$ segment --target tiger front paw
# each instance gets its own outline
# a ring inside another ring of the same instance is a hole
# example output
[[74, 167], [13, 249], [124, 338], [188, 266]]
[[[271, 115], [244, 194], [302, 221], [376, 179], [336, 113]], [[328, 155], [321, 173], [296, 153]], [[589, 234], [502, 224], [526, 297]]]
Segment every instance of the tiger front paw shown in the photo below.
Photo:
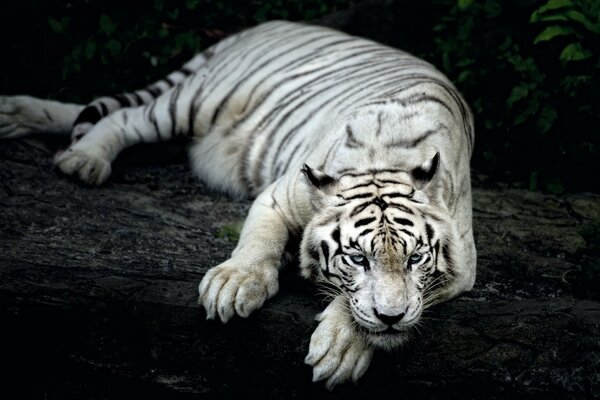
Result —
[[372, 359], [373, 349], [367, 345], [363, 337], [355, 331], [344, 308], [341, 304], [343, 300], [337, 298], [317, 318], [320, 323], [312, 335], [309, 347], [309, 352], [304, 362], [313, 368], [313, 382], [327, 379], [325, 385], [328, 390], [332, 390], [336, 385], [351, 380], [355, 382], [365, 373]]
[[207, 319], [215, 319], [216, 313], [224, 324], [236, 314], [244, 318], [249, 316], [254, 311], [262, 306], [265, 301], [275, 295], [278, 291], [278, 271], [276, 267], [260, 265], [247, 265], [239, 263], [232, 259], [208, 271], [199, 285], [199, 301], [205, 308], [207, 315]]
[[74, 144], [64, 151], [57, 153], [54, 159], [54, 165], [58, 167], [62, 172], [68, 175], [73, 175], [77, 174], [82, 181], [90, 185], [100, 185], [110, 176], [111, 170], [111, 162], [104, 156], [103, 152], [93, 146], [88, 146], [82, 145], [83, 141]]

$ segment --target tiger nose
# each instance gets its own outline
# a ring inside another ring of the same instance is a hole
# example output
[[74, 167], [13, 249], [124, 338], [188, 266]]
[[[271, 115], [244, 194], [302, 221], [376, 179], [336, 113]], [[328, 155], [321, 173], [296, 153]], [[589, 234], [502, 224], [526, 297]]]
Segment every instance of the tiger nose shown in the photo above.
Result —
[[405, 312], [395, 315], [390, 315], [382, 314], [377, 311], [378, 310], [374, 308], [374, 312], [376, 317], [380, 320], [387, 325], [391, 326], [398, 322], [404, 317], [405, 313]]

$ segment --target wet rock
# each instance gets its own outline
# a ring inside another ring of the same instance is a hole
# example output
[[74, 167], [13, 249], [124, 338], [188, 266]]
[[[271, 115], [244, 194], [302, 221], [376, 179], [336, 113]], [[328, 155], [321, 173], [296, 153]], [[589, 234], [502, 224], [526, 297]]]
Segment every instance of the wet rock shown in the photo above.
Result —
[[51, 154], [61, 143], [30, 138], [0, 143], [0, 314], [3, 336], [0, 347], [6, 382], [2, 391], [18, 389], [24, 398], [67, 399], [97, 399], [135, 397], [156, 398], [219, 398], [238, 395], [247, 398], [302, 398], [324, 396], [335, 398], [364, 398], [380, 393], [427, 398], [579, 398], [600, 396], [600, 302], [592, 287], [597, 253], [596, 229], [599, 224], [600, 197], [591, 193], [559, 197], [518, 190], [474, 190], [474, 224], [479, 257], [478, 278], [474, 291], [430, 311], [414, 340], [397, 352], [376, 354], [372, 366], [356, 387], [345, 384], [330, 394], [319, 384], [311, 384], [311, 371], [303, 362], [316, 315], [323, 307], [323, 300], [309, 283], [302, 280], [292, 264], [282, 275], [281, 293], [248, 320], [235, 319], [226, 325], [205, 320], [204, 312], [196, 303], [197, 285], [206, 270], [226, 259], [236, 243], [222, 230], [244, 217], [250, 203], [211, 192], [193, 178], [182, 160], [183, 148], [172, 150], [176, 162], [159, 165], [138, 161], [153, 155], [151, 148], [136, 150], [134, 163], [124, 156], [115, 164], [113, 177], [101, 188], [89, 188], [58, 174], [51, 166]]

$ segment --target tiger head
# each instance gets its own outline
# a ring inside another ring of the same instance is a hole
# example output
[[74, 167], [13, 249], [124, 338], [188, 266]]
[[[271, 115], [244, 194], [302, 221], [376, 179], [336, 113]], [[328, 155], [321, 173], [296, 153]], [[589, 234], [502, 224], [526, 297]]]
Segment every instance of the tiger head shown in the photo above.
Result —
[[344, 296], [356, 330], [363, 333], [369, 342], [377, 347], [391, 348], [405, 340], [410, 329], [418, 324], [424, 309], [443, 299], [443, 288], [452, 278], [455, 235], [447, 209], [431, 195], [431, 182], [439, 163], [439, 153], [413, 171], [387, 170], [355, 171], [335, 178], [306, 166], [303, 171], [313, 190], [313, 205], [317, 211], [304, 232], [301, 247], [301, 270], [305, 277], [313, 276], [336, 294]]

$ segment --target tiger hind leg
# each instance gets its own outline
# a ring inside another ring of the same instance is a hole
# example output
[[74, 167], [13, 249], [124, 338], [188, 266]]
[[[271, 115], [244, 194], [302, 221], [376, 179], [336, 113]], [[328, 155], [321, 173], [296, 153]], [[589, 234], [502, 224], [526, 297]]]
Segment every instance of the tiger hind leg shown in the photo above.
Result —
[[15, 138], [35, 133], [68, 135], [79, 113], [84, 109], [84, 105], [57, 102], [57, 101], [39, 99], [31, 96], [0, 96], [0, 138], [4, 139]]
[[151, 103], [161, 95], [167, 91], [175, 87], [201, 68], [209, 57], [204, 52], [198, 54], [179, 69], [171, 73], [166, 77], [143, 88], [132, 92], [100, 97], [87, 105], [76, 118], [72, 127], [71, 139], [73, 143], [81, 139], [98, 121], [114, 112], [124, 108], [136, 107]]
[[75, 141], [64, 151], [57, 153], [53, 163], [64, 173], [70, 175], [78, 175], [81, 180], [90, 185], [99, 185], [107, 179], [111, 172], [111, 163], [123, 149], [139, 143], [147, 143], [160, 142], [171, 140], [178, 136], [192, 136], [194, 132], [193, 119], [190, 114], [190, 107], [197, 92], [198, 80], [203, 78], [195, 75], [163, 93], [150, 103], [136, 107], [122, 108], [101, 119], [84, 135]]

